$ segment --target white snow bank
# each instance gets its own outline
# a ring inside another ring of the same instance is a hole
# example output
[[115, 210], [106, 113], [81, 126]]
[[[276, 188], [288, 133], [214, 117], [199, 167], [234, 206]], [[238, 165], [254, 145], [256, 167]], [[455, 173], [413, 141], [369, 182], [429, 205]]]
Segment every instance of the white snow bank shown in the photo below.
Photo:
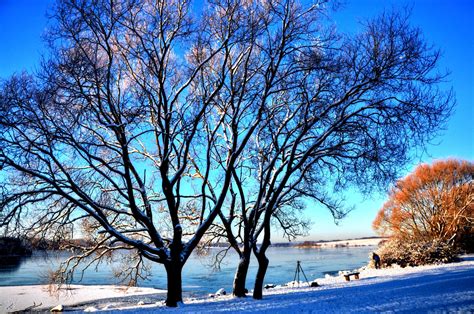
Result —
[[51, 291], [50, 285], [33, 285], [29, 286], [14, 286], [0, 287], [0, 313], [18, 311], [28, 309], [32, 310], [43, 309], [50, 309], [60, 304], [65, 306], [108, 298], [112, 298], [162, 293], [167, 291], [150, 288], [129, 287], [117, 286], [110, 286], [106, 285], [100, 286], [68, 285], [57, 291]]
[[268, 313], [288, 313], [292, 312], [305, 313], [392, 312], [399, 312], [416, 313], [433, 311], [438, 312], [467, 312], [474, 311], [474, 257], [459, 263], [416, 267], [381, 269], [360, 269], [360, 280], [353, 280], [346, 282], [343, 276], [328, 276], [315, 280], [322, 286], [315, 288], [310, 288], [302, 282], [299, 288], [278, 286], [272, 289], [264, 290], [264, 300], [254, 300], [250, 297], [242, 299], [234, 298], [230, 296], [222, 296], [216, 299], [188, 300], [177, 309], [169, 309], [162, 305], [152, 305], [140, 308], [134, 307], [122, 308], [123, 311], [130, 313], [140, 312], [150, 313], [165, 311], [185, 313], [214, 313], [218, 312], [233, 313], [259, 312]]

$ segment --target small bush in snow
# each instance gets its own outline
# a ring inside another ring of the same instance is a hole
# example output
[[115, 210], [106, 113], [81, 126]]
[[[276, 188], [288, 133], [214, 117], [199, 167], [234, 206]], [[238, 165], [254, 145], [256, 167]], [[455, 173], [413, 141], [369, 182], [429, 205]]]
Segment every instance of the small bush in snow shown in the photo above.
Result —
[[416, 266], [430, 264], [450, 263], [457, 260], [458, 250], [452, 246], [440, 240], [420, 240], [414, 241], [393, 239], [386, 242], [378, 251], [383, 265], [389, 266], [393, 264], [397, 264], [403, 267], [408, 266]]

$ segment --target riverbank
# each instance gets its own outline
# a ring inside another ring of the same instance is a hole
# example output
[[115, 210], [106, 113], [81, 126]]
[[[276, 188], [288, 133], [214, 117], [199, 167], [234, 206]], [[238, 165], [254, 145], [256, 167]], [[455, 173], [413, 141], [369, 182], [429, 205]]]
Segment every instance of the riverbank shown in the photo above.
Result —
[[[277, 313], [294, 311], [305, 312], [374, 312], [387, 311], [420, 312], [434, 311], [461, 312], [474, 311], [474, 255], [464, 256], [462, 263], [401, 268], [389, 268], [380, 270], [360, 269], [360, 280], [345, 281], [342, 275], [331, 276], [315, 279], [321, 287], [309, 288], [302, 283], [300, 287], [280, 286], [264, 291], [264, 300], [256, 301], [251, 298], [237, 299], [230, 296], [197, 299], [187, 298], [179, 309], [168, 309], [162, 304], [165, 297], [164, 291], [150, 288], [130, 288], [127, 292], [115, 286], [70, 286], [75, 288], [59, 298], [48, 296], [44, 286], [16, 287], [0, 287], [0, 312], [25, 309], [29, 303], [42, 301], [42, 305], [34, 309], [49, 309], [59, 304], [65, 305], [67, 310], [90, 311], [95, 310], [135, 312], [181, 311], [188, 312], [222, 312], [231, 313], [254, 312], [273, 312]], [[23, 302], [7, 309], [3, 304], [19, 299]], [[38, 296], [39, 288], [42, 294]], [[37, 297], [35, 302], [33, 296]]]
[[297, 243], [292, 246], [299, 248], [333, 248], [356, 247], [366, 247], [371, 246], [376, 247], [383, 241], [387, 238], [377, 237], [368, 237], [370, 238], [351, 239], [343, 240], [321, 241], [306, 241], [301, 243]]
[[[152, 295], [164, 297], [167, 291], [151, 288], [102, 285], [89, 286], [83, 285], [67, 285], [56, 291], [55, 286], [45, 285], [31, 285], [29, 286], [10, 286], [0, 287], [0, 313], [5, 313], [19, 311], [29, 311], [45, 309], [48, 310], [58, 305], [62, 305], [66, 308], [71, 308], [80, 304], [100, 304], [109, 300], [121, 300], [120, 305], [122, 306], [135, 298], [142, 297], [145, 295]], [[106, 304], [101, 307], [104, 308]]]

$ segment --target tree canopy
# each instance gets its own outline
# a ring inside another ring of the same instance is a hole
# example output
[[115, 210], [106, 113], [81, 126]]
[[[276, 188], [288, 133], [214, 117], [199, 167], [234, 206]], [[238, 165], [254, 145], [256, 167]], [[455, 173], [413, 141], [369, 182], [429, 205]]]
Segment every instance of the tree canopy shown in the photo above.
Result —
[[421, 164], [411, 173], [398, 181], [390, 191], [388, 200], [379, 211], [373, 225], [374, 229], [381, 234], [407, 240], [439, 240], [460, 246], [468, 245], [466, 241], [474, 235], [474, 162], [462, 160], [448, 159], [446, 160], [438, 160], [430, 164]]

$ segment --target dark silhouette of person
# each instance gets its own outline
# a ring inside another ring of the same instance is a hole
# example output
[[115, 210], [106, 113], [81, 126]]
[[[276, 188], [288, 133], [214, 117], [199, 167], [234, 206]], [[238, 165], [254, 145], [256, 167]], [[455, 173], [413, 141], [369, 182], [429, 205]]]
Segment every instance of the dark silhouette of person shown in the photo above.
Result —
[[372, 258], [374, 260], [375, 268], [378, 269], [379, 269], [381, 265], [380, 260], [380, 259], [379, 255], [374, 252], [373, 251]]

